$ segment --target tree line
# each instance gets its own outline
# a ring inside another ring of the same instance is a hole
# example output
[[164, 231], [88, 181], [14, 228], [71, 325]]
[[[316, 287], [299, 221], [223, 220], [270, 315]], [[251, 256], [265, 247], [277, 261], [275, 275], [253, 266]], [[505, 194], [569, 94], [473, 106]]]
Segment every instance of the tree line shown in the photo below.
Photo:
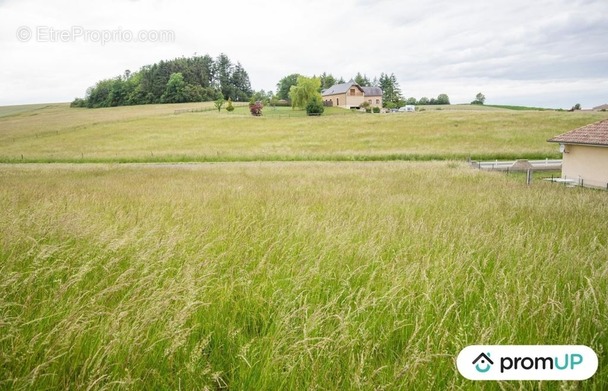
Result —
[[[371, 80], [365, 75], [359, 72], [351, 79], [362, 87], [380, 87], [383, 92], [383, 107], [391, 109], [401, 107], [407, 104], [416, 105], [442, 105], [451, 104], [447, 94], [440, 94], [435, 98], [431, 98], [423, 97], [419, 99], [412, 97], [405, 99], [394, 73], [381, 73], [379, 77], [375, 77]], [[277, 84], [277, 92], [275, 96], [278, 99], [289, 100], [291, 87], [298, 84], [298, 78], [302, 76], [296, 73], [283, 77]], [[335, 84], [341, 84], [346, 82], [342, 77], [338, 78], [325, 72], [318, 77], [320, 83], [319, 92], [329, 88]]]
[[239, 62], [235, 64], [225, 54], [221, 54], [215, 59], [208, 55], [187, 58], [183, 57], [144, 66], [137, 72], [126, 71], [121, 75], [109, 79], [101, 80], [87, 90], [84, 98], [76, 98], [70, 106], [92, 108], [161, 103], [175, 103], [209, 101], [220, 99], [236, 101], [248, 101], [253, 94], [248, 74]]

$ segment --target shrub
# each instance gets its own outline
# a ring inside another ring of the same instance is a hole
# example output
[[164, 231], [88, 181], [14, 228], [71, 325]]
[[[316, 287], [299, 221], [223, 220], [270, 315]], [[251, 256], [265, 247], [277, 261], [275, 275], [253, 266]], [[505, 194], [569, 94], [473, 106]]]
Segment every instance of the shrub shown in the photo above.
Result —
[[309, 99], [309, 100], [306, 106], [306, 111], [307, 115], [311, 116], [314, 115], [320, 115], [324, 112], [324, 108], [323, 103], [320, 97], [318, 96], [314, 96]]
[[365, 112], [367, 113], [371, 113], [372, 111], [372, 109], [368, 107], [369, 108], [365, 108]]
[[234, 107], [232, 103], [232, 101], [229, 97], [228, 101], [226, 109], [225, 107], [226, 111], [230, 112], [234, 111]]
[[83, 99], [79, 98], [75, 98], [74, 101], [71, 102], [70, 107], [87, 107], [87, 102]]
[[260, 101], [256, 101], [255, 103], [250, 103], [249, 107], [250, 109], [251, 114], [255, 116], [261, 116], [262, 114], [263, 105], [262, 104]]
[[386, 104], [385, 102], [385, 107], [390, 110], [390, 109], [394, 109], [398, 107], [397, 106], [395, 103], [391, 102], [387, 102]]
[[375, 107], [372, 109], [373, 113], [380, 113], [380, 109], [379, 107]]

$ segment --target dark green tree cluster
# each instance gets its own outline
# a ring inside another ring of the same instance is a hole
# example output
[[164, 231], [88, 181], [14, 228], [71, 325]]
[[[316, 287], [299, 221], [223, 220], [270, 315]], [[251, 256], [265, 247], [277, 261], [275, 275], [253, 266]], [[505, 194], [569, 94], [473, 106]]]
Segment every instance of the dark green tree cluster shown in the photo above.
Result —
[[327, 89], [331, 87], [335, 84], [338, 84], [345, 83], [344, 79], [341, 76], [339, 79], [335, 78], [332, 74], [328, 74], [325, 72], [319, 76], [319, 78], [321, 82], [321, 90]]
[[297, 81], [300, 74], [295, 73], [284, 77], [277, 83], [277, 89], [276, 98], [282, 100], [289, 100], [289, 95], [291, 87], [297, 85]]
[[[301, 77], [302, 75], [296, 73], [283, 77], [277, 84], [277, 92], [275, 96], [276, 99], [288, 100], [290, 99], [289, 94], [292, 86], [296, 86], [298, 83], [298, 77]], [[325, 72], [318, 77], [321, 83], [319, 90], [320, 93], [323, 89], [327, 89], [336, 84], [344, 83], [345, 82], [343, 78], [336, 79], [332, 74], [327, 74]]]
[[123, 75], [114, 78], [99, 81], [95, 86], [88, 89], [84, 99], [76, 98], [71, 104], [75, 107], [87, 107], [91, 108], [160, 103], [174, 103], [208, 101], [213, 101], [219, 99], [230, 99], [234, 101], [248, 101], [253, 92], [251, 86], [248, 74], [238, 61], [235, 65], [225, 54], [221, 54], [215, 59], [207, 55], [187, 58], [183, 57], [142, 67], [138, 72], [125, 71]]
[[405, 104], [399, 85], [393, 72], [389, 75], [382, 72], [376, 86], [381, 88], [383, 92], [383, 106], [389, 108], [400, 107]]
[[378, 86], [378, 82], [376, 78], [375, 80], [375, 85], [371, 84], [374, 83], [368, 79], [366, 75], [362, 75], [359, 71], [353, 80], [359, 85], [363, 87], [376, 86]]
[[409, 105], [449, 105], [450, 101], [447, 94], [439, 94], [437, 98], [431, 98], [423, 97], [418, 100], [413, 97], [408, 98], [405, 103]]

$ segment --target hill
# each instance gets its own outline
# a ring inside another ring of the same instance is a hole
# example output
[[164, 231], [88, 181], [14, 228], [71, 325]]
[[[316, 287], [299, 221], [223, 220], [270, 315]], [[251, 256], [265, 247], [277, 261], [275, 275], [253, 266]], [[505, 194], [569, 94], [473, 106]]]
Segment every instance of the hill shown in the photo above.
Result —
[[232, 114], [214, 111], [210, 102], [181, 104], [133, 106], [90, 110], [70, 108], [67, 104], [16, 106], [0, 109], [0, 162], [126, 162], [318, 160], [398, 160], [531, 158], [560, 157], [557, 149], [545, 140], [559, 133], [608, 117], [607, 113], [595, 112], [515, 111], [496, 108], [435, 110], [414, 113], [362, 114], [332, 107], [320, 118], [305, 117], [301, 111], [294, 111], [289, 108], [265, 108], [263, 118], [253, 118], [244, 107], [238, 107]]

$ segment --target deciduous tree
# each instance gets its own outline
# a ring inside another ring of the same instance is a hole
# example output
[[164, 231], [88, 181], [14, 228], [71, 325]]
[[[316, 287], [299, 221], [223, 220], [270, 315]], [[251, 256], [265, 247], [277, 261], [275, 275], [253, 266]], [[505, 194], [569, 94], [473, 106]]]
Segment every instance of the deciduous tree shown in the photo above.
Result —
[[448, 105], [451, 103], [447, 94], [439, 94], [436, 100], [437, 105], [438, 104], [444, 105]]
[[471, 104], [475, 104], [482, 105], [485, 103], [485, 99], [486, 99], [485, 95], [480, 92], [476, 95], [476, 99], [475, 100], [471, 102]]
[[214, 106], [218, 109], [218, 113], [220, 112], [223, 105], [225, 101], [223, 98], [219, 98], [214, 102]]
[[321, 83], [319, 78], [314, 77], [310, 78], [302, 76], [299, 76], [297, 80], [297, 85], [291, 86], [289, 96], [292, 103], [292, 108], [298, 107], [302, 109], [305, 109], [307, 105], [313, 97], [317, 97], [321, 100], [321, 96], [319, 91]]
[[289, 95], [291, 87], [297, 85], [299, 74], [295, 73], [284, 77], [277, 83], [277, 89], [276, 98], [285, 100], [289, 99]]

